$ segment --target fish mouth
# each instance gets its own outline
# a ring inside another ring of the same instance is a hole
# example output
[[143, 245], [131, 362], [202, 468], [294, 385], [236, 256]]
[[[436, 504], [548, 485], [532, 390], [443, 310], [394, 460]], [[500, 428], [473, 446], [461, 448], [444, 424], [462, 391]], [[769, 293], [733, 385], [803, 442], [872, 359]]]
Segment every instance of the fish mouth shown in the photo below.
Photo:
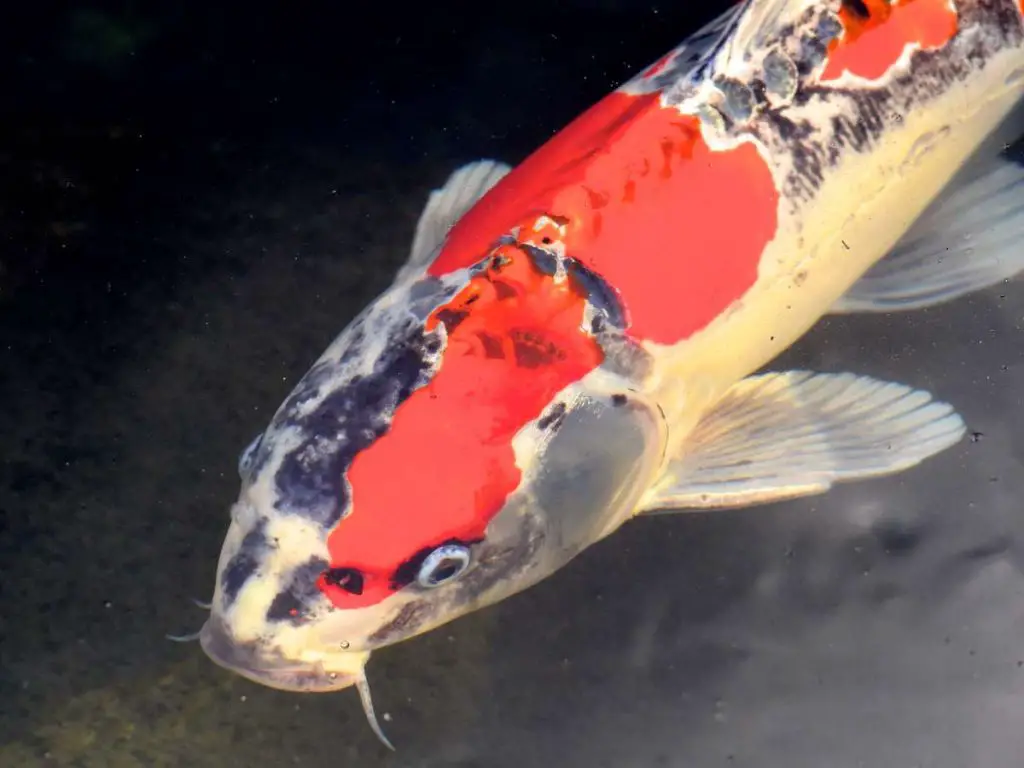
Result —
[[279, 690], [308, 693], [338, 691], [358, 684], [369, 654], [351, 653], [343, 669], [328, 669], [323, 661], [307, 662], [298, 662], [268, 653], [255, 643], [241, 643], [233, 639], [220, 622], [212, 618], [204, 624], [199, 635], [199, 643], [205, 654], [216, 664], [253, 682]]
[[356, 687], [367, 722], [379, 740], [389, 749], [395, 749], [381, 729], [375, 714], [365, 670], [370, 652], [350, 652], [332, 657], [328, 668], [323, 661], [300, 663], [267, 652], [255, 643], [240, 643], [232, 638], [220, 619], [212, 616], [203, 626], [199, 634], [199, 642], [204, 653], [216, 664], [253, 682], [272, 688], [291, 692], [310, 693], [338, 691], [352, 686]]

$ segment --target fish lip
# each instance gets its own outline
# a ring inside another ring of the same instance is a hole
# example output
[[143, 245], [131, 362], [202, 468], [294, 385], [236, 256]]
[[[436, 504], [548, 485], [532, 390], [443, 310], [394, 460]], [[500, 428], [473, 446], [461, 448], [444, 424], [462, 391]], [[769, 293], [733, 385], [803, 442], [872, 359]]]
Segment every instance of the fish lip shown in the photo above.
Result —
[[322, 662], [300, 663], [273, 656], [259, 650], [255, 644], [244, 644], [233, 641], [220, 622], [211, 618], [203, 626], [199, 636], [199, 643], [205, 654], [217, 665], [253, 682], [278, 690], [309, 693], [338, 691], [357, 684], [359, 676], [358, 672], [338, 672], [327, 670]]

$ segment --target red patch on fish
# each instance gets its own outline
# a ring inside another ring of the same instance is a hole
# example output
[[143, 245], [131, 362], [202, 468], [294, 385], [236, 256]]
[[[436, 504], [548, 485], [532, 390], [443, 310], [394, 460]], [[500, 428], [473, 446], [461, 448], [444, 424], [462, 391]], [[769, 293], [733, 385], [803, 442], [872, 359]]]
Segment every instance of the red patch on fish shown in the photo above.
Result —
[[947, 0], [905, 0], [895, 3], [888, 0], [861, 0], [868, 13], [865, 17], [845, 4], [839, 13], [845, 29], [845, 34], [831, 45], [827, 64], [822, 75], [822, 81], [835, 80], [847, 71], [856, 76], [870, 80], [880, 79], [895, 65], [909, 46], [916, 45], [925, 50], [941, 48], [955, 36], [959, 28], [958, 14]]
[[600, 275], [618, 293], [630, 324], [627, 332], [632, 338], [670, 344], [683, 340], [707, 326], [755, 283], [764, 248], [776, 233], [779, 193], [766, 161], [751, 143], [726, 150], [713, 150], [704, 140], [698, 120], [661, 104], [659, 94], [630, 95], [616, 91], [588, 110], [501, 180], [456, 224], [429, 272], [437, 276], [477, 263], [499, 237], [516, 225], [540, 215], [567, 221], [563, 240], [567, 254]]
[[571, 278], [559, 281], [538, 269], [529, 256], [515, 246], [497, 248], [487, 269], [427, 319], [428, 331], [443, 323], [448, 334], [440, 366], [433, 379], [398, 406], [389, 431], [356, 456], [346, 476], [351, 487], [351, 511], [327, 537], [332, 567], [356, 568], [364, 577], [361, 595], [321, 582], [321, 589], [339, 608], [356, 608], [376, 603], [394, 592], [392, 581], [397, 568], [419, 552], [452, 539], [471, 541], [482, 539], [488, 524], [521, 480], [511, 441], [523, 426], [540, 416], [558, 392], [600, 365], [604, 355], [595, 339], [581, 329], [586, 296]]

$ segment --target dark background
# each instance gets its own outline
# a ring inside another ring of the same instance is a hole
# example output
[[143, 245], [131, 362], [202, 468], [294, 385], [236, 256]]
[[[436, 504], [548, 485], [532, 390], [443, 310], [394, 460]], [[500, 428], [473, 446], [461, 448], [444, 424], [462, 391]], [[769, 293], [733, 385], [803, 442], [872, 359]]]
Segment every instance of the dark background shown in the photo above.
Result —
[[516, 163], [574, 116], [713, 16], [726, 5], [524, 0], [512, 5], [448, 2], [410, 7], [375, 4], [23, 4], [0, 12], [0, 764], [6, 766], [735, 766], [1016, 766], [1024, 745], [1019, 723], [1024, 711], [1024, 583], [1021, 578], [1024, 292], [1019, 281], [939, 309], [893, 317], [826, 319], [777, 365], [858, 371], [932, 389], [962, 410], [976, 436], [904, 476], [834, 490], [825, 497], [740, 512], [660, 517], [631, 524], [525, 595], [376, 655], [368, 672], [398, 754], [386, 754], [366, 727], [354, 693], [304, 697], [263, 689], [214, 667], [195, 646], [168, 643], [163, 633], [192, 631], [203, 618], [188, 598], [207, 598], [236, 483], [235, 458], [330, 340], [388, 281], [405, 257], [425, 195], [460, 164], [485, 156]]

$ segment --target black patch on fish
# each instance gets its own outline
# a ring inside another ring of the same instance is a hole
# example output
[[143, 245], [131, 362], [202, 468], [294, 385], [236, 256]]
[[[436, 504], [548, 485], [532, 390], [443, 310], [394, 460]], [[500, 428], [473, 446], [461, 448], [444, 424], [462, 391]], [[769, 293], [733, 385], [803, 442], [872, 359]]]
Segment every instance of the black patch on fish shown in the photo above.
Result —
[[528, 244], [520, 244], [519, 247], [529, 256], [531, 261], [536, 268], [543, 273], [550, 276], [554, 276], [557, 272], [559, 258], [556, 254], [544, 249]]
[[1013, 3], [996, 0], [976, 0], [961, 3], [958, 8], [960, 29], [977, 28], [978, 34], [964, 35], [950, 47], [938, 50], [917, 50], [912, 53], [907, 70], [892, 79], [886, 86], [861, 89], [820, 85], [809, 78], [802, 78], [792, 103], [797, 107], [820, 101], [845, 103], [844, 114], [836, 115], [824, 130], [799, 116], [787, 106], [762, 111], [763, 128], [755, 130], [769, 146], [791, 154], [794, 169], [785, 182], [786, 196], [806, 201], [813, 199], [827, 175], [827, 170], [841, 163], [850, 154], [861, 154], [873, 150], [889, 127], [901, 120], [904, 115], [923, 108], [954, 84], [966, 80], [997, 52], [1020, 45], [1024, 34], [1020, 16]]
[[585, 293], [588, 301], [596, 310], [605, 315], [607, 322], [616, 328], [623, 330], [626, 326], [625, 313], [617, 295], [613, 288], [599, 275], [576, 260], [569, 258], [566, 265], [568, 274]]
[[274, 478], [279, 497], [274, 506], [281, 512], [306, 517], [324, 528], [333, 527], [348, 508], [349, 490], [344, 476], [355, 456], [388, 431], [395, 409], [430, 378], [434, 369], [438, 347], [437, 332], [428, 332], [411, 320], [393, 331], [368, 376], [355, 375], [332, 391], [306, 413], [299, 411], [321, 396], [321, 388], [325, 380], [339, 376], [337, 366], [327, 362], [314, 367], [293, 391], [275, 420], [274, 429], [296, 428], [303, 437], [299, 445], [284, 456]]
[[266, 535], [266, 520], [262, 519], [254, 528], [245, 535], [238, 550], [228, 562], [221, 576], [221, 587], [225, 606], [231, 605], [235, 600], [243, 585], [256, 571], [263, 556], [270, 545]]
[[870, 18], [870, 12], [867, 6], [864, 4], [863, 0], [842, 0], [842, 6], [861, 18], [866, 19]]
[[621, 393], [616, 393], [612, 395], [612, 404], [617, 407], [623, 406], [627, 404], [628, 399], [626, 395]]
[[826, 44], [821, 41], [816, 35], [807, 34], [801, 37], [799, 54], [794, 59], [798, 74], [805, 77], [811, 74], [826, 58], [828, 53]]
[[324, 573], [325, 582], [330, 585], [343, 589], [351, 594], [360, 595], [363, 593], [365, 580], [363, 574], [358, 569], [350, 567], [338, 567], [330, 569]]
[[495, 256], [491, 259], [489, 271], [495, 273], [499, 273], [507, 266], [512, 263], [511, 259], [504, 255], [500, 254]]
[[288, 621], [294, 623], [301, 623], [309, 606], [320, 594], [316, 584], [318, 578], [328, 567], [328, 563], [322, 559], [314, 557], [306, 563], [296, 568], [293, 572], [288, 586], [275, 597], [266, 615], [267, 621], [273, 622]]
[[540, 430], [556, 430], [564, 420], [568, 406], [563, 402], [557, 402], [538, 421], [537, 425]]

